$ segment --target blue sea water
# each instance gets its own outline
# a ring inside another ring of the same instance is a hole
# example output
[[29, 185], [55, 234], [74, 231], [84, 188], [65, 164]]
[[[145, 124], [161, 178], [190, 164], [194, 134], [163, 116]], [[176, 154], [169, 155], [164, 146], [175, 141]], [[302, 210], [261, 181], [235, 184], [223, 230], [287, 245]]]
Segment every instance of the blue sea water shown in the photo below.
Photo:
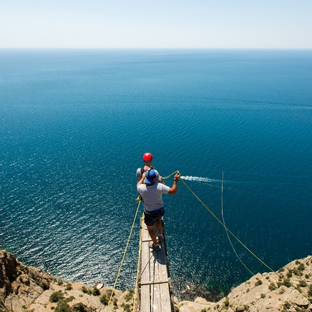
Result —
[[[26, 264], [39, 267], [61, 278], [93, 285], [98, 279], [113, 286], [137, 206], [135, 200], [137, 196], [135, 170], [142, 165], [143, 152], [153, 152], [154, 165], [164, 177], [178, 169], [189, 186], [217, 217], [221, 219], [221, 178], [224, 171], [223, 212], [226, 225], [239, 239], [270, 267], [276, 270], [293, 260], [311, 255], [312, 185], [312, 51], [201, 50], [0, 50], [0, 177], [1, 181], [0, 218], [0, 247], [12, 252]], [[235, 256], [224, 229], [180, 181], [177, 196], [164, 196], [166, 234], [170, 271], [176, 295], [185, 288], [187, 283], [217, 287], [224, 291], [246, 280], [251, 275]], [[117, 287], [125, 289], [134, 287], [138, 254], [139, 220], [137, 221]], [[264, 272], [269, 270], [232, 238], [236, 251], [252, 273]], [[173, 178], [165, 181], [170, 186]]]

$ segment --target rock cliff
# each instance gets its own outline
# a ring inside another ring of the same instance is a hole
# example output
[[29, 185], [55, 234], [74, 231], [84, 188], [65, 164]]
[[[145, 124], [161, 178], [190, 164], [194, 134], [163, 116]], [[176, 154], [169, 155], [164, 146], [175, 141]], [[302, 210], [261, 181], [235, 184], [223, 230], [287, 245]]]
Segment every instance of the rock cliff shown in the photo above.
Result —
[[[109, 300], [112, 289], [99, 284], [92, 287], [78, 283], [66, 283], [36, 268], [23, 265], [10, 253], [0, 249], [0, 312], [9, 311], [19, 312], [40, 311], [53, 311], [57, 312], [66, 311], [84, 311], [88, 312], [95, 311], [106, 311], [106, 306]], [[289, 311], [293, 312], [312, 311], [312, 255], [302, 259], [293, 261], [276, 272], [257, 274], [231, 291], [226, 297], [217, 302], [209, 302], [202, 298], [196, 298], [194, 302], [186, 301], [179, 302], [175, 297], [175, 310], [181, 312], [196, 312], [217, 311], [238, 312], [248, 311], [252, 312], [261, 311]], [[108, 311], [122, 312], [133, 310], [133, 290], [124, 291], [114, 290], [111, 302]]]

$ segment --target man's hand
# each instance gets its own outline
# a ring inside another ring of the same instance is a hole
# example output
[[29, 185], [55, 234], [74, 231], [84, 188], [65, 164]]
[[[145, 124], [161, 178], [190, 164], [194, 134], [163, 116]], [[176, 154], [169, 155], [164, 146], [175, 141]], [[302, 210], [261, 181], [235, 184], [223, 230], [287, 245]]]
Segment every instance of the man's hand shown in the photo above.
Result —
[[175, 179], [180, 179], [181, 177], [180, 173], [179, 172], [175, 175], [174, 179], [177, 180]]
[[178, 171], [174, 177], [173, 185], [172, 186], [169, 190], [168, 194], [172, 194], [172, 195], [176, 194], [177, 190], [177, 180], [181, 178], [181, 176], [179, 172]]

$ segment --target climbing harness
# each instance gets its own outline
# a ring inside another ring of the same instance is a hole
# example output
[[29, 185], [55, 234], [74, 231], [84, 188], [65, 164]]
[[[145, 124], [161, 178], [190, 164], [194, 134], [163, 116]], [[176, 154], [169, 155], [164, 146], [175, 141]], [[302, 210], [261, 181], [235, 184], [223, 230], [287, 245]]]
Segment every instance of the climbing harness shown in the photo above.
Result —
[[[144, 175], [142, 174], [146, 171], [143, 166], [141, 169], [141, 175]], [[154, 169], [153, 165], [152, 167], [151, 165], [150, 169]]]

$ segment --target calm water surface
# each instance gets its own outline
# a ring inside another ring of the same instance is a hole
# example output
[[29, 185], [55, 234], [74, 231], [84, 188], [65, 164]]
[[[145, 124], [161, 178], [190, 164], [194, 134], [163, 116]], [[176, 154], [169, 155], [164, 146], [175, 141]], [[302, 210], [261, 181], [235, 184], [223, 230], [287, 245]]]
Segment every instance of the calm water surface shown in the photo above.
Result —
[[[0, 176], [1, 180], [0, 219], [0, 246], [14, 253], [18, 259], [29, 265], [40, 267], [61, 278], [93, 285], [99, 279], [112, 286], [118, 269], [137, 205], [135, 200], [137, 196], [135, 171], [140, 166], [143, 153], [148, 151], [154, 153], [154, 165], [164, 177], [179, 169], [185, 181], [217, 217], [221, 219], [221, 176], [224, 171], [223, 209], [225, 222], [229, 229], [266, 263], [275, 270], [294, 260], [311, 254], [312, 150], [311, 142], [312, 126], [312, 51], [254, 51], [84, 50], [0, 50]], [[179, 183], [178, 195], [164, 197], [166, 233], [170, 270], [176, 294], [185, 288], [187, 280], [195, 285], [210, 285], [225, 290], [246, 280], [250, 275], [235, 256], [223, 228], [196, 199], [183, 184]], [[135, 283], [138, 248], [139, 225], [137, 221], [117, 287], [132, 288]], [[269, 271], [234, 240], [235, 250], [253, 273]], [[165, 182], [171, 186], [172, 178]]]

